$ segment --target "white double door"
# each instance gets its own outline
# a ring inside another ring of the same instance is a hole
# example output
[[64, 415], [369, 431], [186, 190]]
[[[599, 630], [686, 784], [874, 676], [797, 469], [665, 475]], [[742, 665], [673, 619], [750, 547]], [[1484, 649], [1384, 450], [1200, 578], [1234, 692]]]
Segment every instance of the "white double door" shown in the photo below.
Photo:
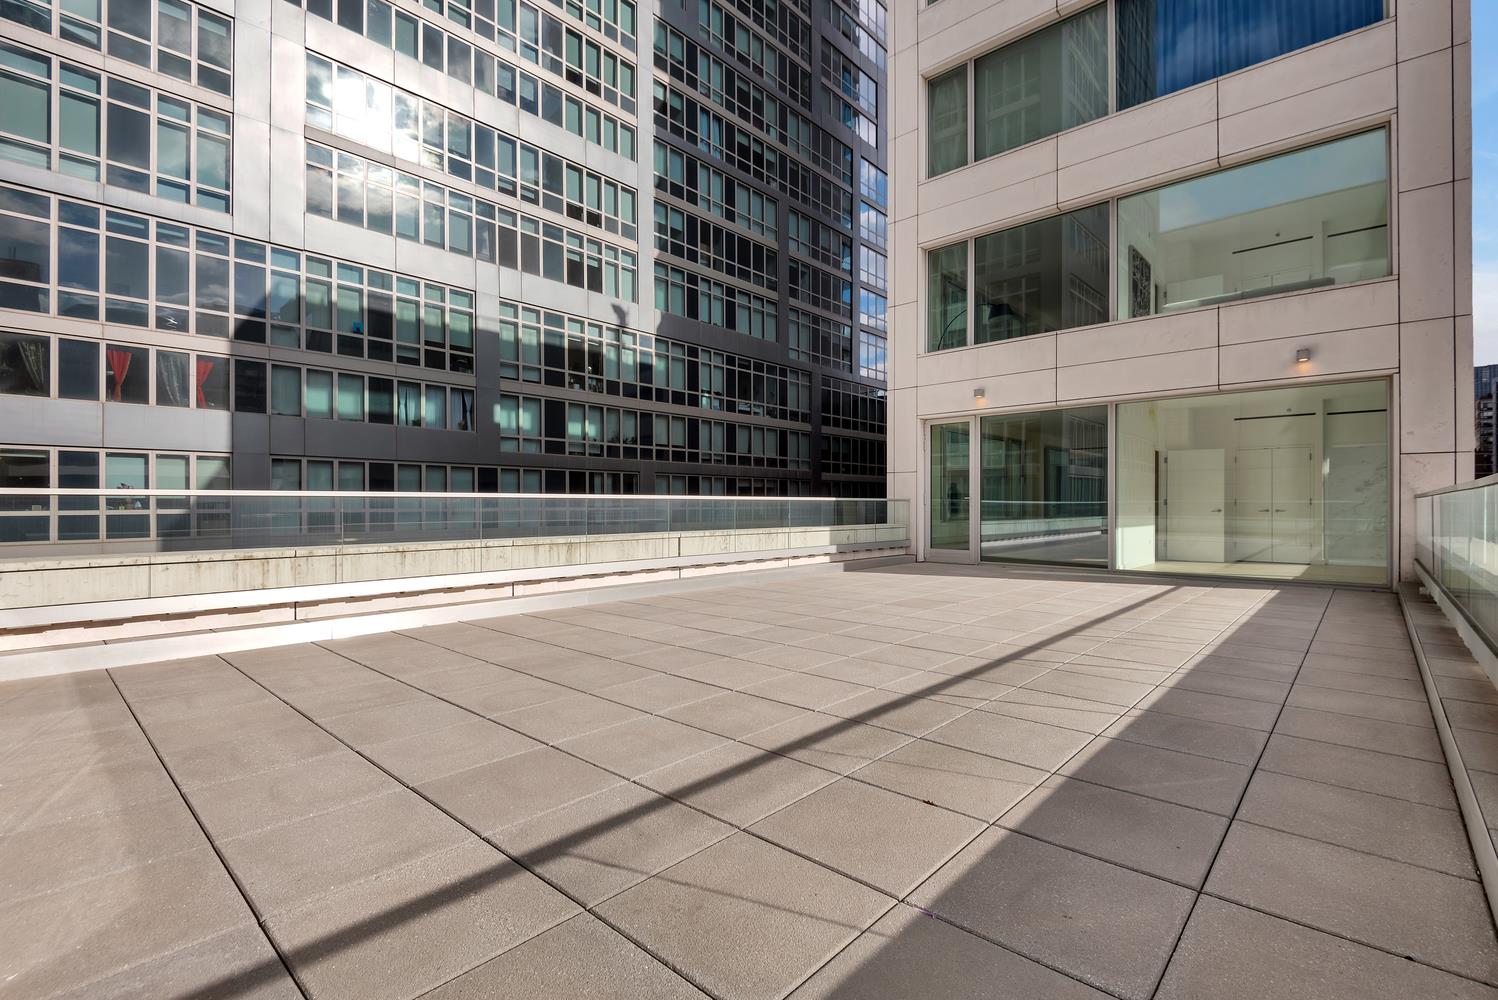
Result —
[[1311, 447], [1284, 446], [1235, 449], [1203, 449], [1173, 450], [1168, 455], [1166, 519], [1164, 559], [1175, 561], [1216, 562], [1254, 562], [1304, 564], [1312, 563], [1319, 534], [1314, 497], [1314, 455]]
[[1317, 530], [1313, 449], [1305, 446], [1238, 449], [1232, 468], [1231, 539], [1232, 557], [1235, 561], [1310, 564], [1316, 552]]

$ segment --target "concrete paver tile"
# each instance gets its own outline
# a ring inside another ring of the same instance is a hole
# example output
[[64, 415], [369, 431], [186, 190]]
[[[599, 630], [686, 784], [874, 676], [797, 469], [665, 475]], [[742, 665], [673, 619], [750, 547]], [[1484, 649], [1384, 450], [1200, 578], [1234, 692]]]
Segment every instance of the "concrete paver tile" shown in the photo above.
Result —
[[485, 835], [588, 796], [620, 782], [619, 777], [553, 748], [541, 747], [449, 774], [422, 784], [417, 789], [439, 807], [470, 827]]
[[1128, 711], [1101, 735], [1170, 750], [1175, 750], [1251, 766], [1257, 759], [1269, 735], [1261, 730], [1228, 725], [1159, 712], [1138, 709]]
[[913, 902], [1006, 947], [1091, 984], [1128, 998], [1147, 999], [1168, 959], [1195, 898], [1193, 891], [1001, 829], [992, 829], [970, 845], [911, 896]]
[[1092, 740], [1090, 734], [1068, 729], [982, 712], [972, 712], [928, 734], [925, 739], [1046, 770], [1053, 770]]
[[908, 1000], [919, 997], [940, 997], [944, 1000], [1106, 1000], [1107, 995], [1051, 969], [904, 905], [885, 915], [791, 995], [790, 1000]]
[[576, 913], [576, 905], [487, 845], [473, 839], [453, 849], [396, 868], [292, 910], [270, 916], [265, 925], [300, 980], [307, 984], [313, 996], [348, 997], [363, 1000], [403, 1000], [423, 994]]
[[1236, 818], [1242, 820], [1465, 878], [1476, 879], [1471, 849], [1459, 814], [1449, 810], [1265, 771], [1254, 776]]
[[1250, 767], [1166, 749], [1161, 749], [1130, 741], [1099, 737], [1083, 749], [1060, 769], [1061, 774], [1124, 791], [1128, 791], [1231, 817], [1252, 772]]
[[1498, 982], [1498, 946], [1479, 883], [1297, 836], [1243, 823], [1234, 823], [1206, 885], [1206, 892], [1481, 981]]
[[1452, 810], [1458, 809], [1446, 764], [1439, 763], [1276, 733], [1269, 739], [1260, 766], [1261, 771], [1278, 773]]
[[1357, 943], [1210, 897], [1200, 899], [1157, 994], [1157, 1000], [1307, 1000], [1406, 1000], [1415, 996], [1432, 1000], [1498, 1000], [1498, 990]]
[[983, 820], [990, 823], [1026, 795], [1048, 776], [1046, 771], [924, 740], [916, 740], [852, 772], [853, 778]]
[[501, 996], [509, 1000], [551, 1000], [562, 996], [598, 1000], [706, 1000], [706, 995], [590, 914], [581, 913], [488, 961], [428, 994], [423, 1000], [490, 1000]]
[[497, 832], [490, 837], [501, 849], [590, 907], [647, 878], [734, 832], [735, 828], [634, 784], [620, 784], [567, 806]]
[[756, 1000], [772, 1000], [785, 994], [869, 926], [894, 902], [888, 897], [741, 832], [604, 903], [597, 912], [672, 965], [710, 994]]
[[443, 729], [427, 731], [395, 739], [362, 745], [359, 750], [406, 784], [417, 785], [463, 770], [541, 747], [540, 743], [488, 720], [468, 715], [467, 720]]
[[1074, 779], [1053, 776], [998, 820], [1003, 827], [1189, 886], [1200, 886], [1228, 824], [1226, 819], [1220, 816]]
[[728, 744], [650, 773], [638, 779], [641, 784], [687, 803], [735, 826], [746, 826], [836, 779], [835, 773], [741, 744]]
[[751, 830], [765, 838], [897, 897], [903, 897], [984, 828], [978, 820], [893, 792], [844, 778], [816, 791], [756, 823]]

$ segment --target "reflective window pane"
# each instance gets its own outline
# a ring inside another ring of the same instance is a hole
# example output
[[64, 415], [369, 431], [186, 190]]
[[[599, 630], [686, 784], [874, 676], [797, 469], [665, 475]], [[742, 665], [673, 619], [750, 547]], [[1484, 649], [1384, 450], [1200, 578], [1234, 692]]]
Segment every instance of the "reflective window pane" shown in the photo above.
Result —
[[1241, 300], [1260, 295], [1325, 286], [1386, 276], [1390, 273], [1387, 132], [1381, 129], [1225, 170], [1119, 200], [1116, 257], [1119, 318], [1123, 319]]
[[1189, 4], [1170, 0], [1116, 0], [1118, 50], [1118, 103], [1120, 110], [1380, 21], [1384, 16], [1385, 0], [1298, 0], [1292, 3], [1243, 2], [1239, 0], [1193, 0]]
[[980, 422], [980, 534], [982, 558], [991, 560], [1075, 563], [1106, 567], [1109, 559], [1107, 532], [1107, 406], [983, 417]]
[[928, 306], [927, 329], [927, 351], [935, 351], [964, 346], [967, 342], [967, 243], [963, 242], [927, 252], [928, 274], [927, 302]]
[[974, 159], [991, 156], [1107, 115], [1109, 102], [1107, 77], [1107, 4], [1100, 5], [981, 57], [974, 62]]
[[967, 161], [967, 69], [965, 65], [928, 82], [928, 161], [927, 172], [929, 176], [934, 176], [965, 165]]
[[0, 331], [0, 394], [32, 396], [48, 396], [51, 392], [51, 346], [48, 338]]
[[974, 239], [974, 343], [984, 343], [1105, 322], [1108, 317], [1108, 209], [1106, 203]]

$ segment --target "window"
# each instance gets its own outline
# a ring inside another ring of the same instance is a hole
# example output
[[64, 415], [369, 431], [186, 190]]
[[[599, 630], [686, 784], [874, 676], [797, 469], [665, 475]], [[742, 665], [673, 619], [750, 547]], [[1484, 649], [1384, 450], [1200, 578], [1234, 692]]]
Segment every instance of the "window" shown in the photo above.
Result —
[[371, 147], [392, 149], [398, 159], [444, 169], [449, 174], [632, 240], [637, 236], [635, 189], [423, 98], [392, 87], [353, 69], [308, 52], [306, 94], [308, 124], [342, 134]]
[[963, 242], [927, 252], [928, 277], [927, 298], [927, 351], [936, 351], [965, 346], [967, 342], [967, 269], [968, 245]]
[[843, 371], [852, 372], [852, 335], [850, 325], [832, 319], [792, 308], [788, 313], [788, 344], [790, 357], [828, 366]]
[[876, 165], [865, 159], [860, 159], [859, 168], [859, 190], [861, 195], [881, 207], [887, 206], [888, 200], [888, 178], [886, 172], [880, 169]]
[[442, 249], [632, 302], [637, 294], [637, 254], [545, 220], [522, 214], [359, 158], [307, 142], [307, 212]]
[[190, 357], [185, 353], [157, 349], [156, 354], [156, 403], [161, 406], [188, 407], [192, 401], [189, 388], [190, 384], [188, 373]]
[[658, 191], [711, 213], [750, 232], [773, 239], [776, 235], [777, 201], [700, 160], [658, 141], [654, 145], [655, 184]]
[[575, 390], [804, 423], [808, 421], [811, 394], [809, 374], [791, 368], [551, 311], [504, 301], [499, 303], [500, 378]]
[[973, 253], [973, 342], [979, 344], [1100, 323], [1107, 320], [1108, 209], [1106, 203], [975, 238]]
[[231, 92], [232, 20], [182, 0], [156, 0], [154, 6], [147, 0], [110, 0], [88, 3], [62, 3], [54, 21], [52, 0], [17, 0], [0, 5], [0, 16], [77, 44], [225, 95]]
[[884, 213], [865, 202], [860, 202], [859, 230], [861, 238], [866, 242], [878, 248], [885, 248], [887, 241], [887, 217]]
[[1116, 0], [1118, 51], [1118, 107], [1123, 109], [1372, 24], [1384, 18], [1385, 0], [1300, 0], [1289, 4], [1243, 3], [1238, 0], [1196, 0], [1188, 5], [1165, 0]]
[[[225, 212], [230, 210], [230, 114], [73, 65], [32, 50], [0, 42], [0, 157], [92, 181]], [[56, 122], [51, 115], [54, 94], [57, 104]], [[119, 10], [135, 9], [121, 1]]]
[[82, 341], [58, 339], [58, 398], [98, 401], [100, 395], [99, 378], [99, 343], [92, 341]]
[[302, 415], [302, 372], [299, 368], [276, 365], [271, 368], [271, 413], [298, 417]]
[[883, 381], [887, 378], [887, 342], [886, 337], [860, 330], [859, 372], [862, 376]]
[[[685, 417], [610, 406], [587, 405], [501, 393], [496, 411], [502, 452], [603, 456], [618, 454], [627, 460], [735, 465], [809, 471], [811, 467], [809, 432], [691, 416]], [[613, 445], [614, 427], [619, 429], [620, 445]]]
[[[0, 543], [49, 541], [50, 533], [50, 498], [44, 496], [32, 497], [0, 495]], [[18, 489], [47, 489], [52, 487], [48, 451], [6, 448], [0, 450], [0, 492]]]
[[[0, 185], [0, 229], [15, 241], [0, 248], [16, 257], [0, 284], [0, 308], [51, 312], [72, 318], [99, 320], [102, 289], [105, 318], [109, 323], [238, 340], [463, 373], [473, 371], [474, 294], [468, 291], [178, 224]], [[56, 242], [57, 268], [51, 269], [52, 241]]]
[[106, 369], [106, 401], [142, 404], [149, 404], [151, 375], [148, 349], [112, 344], [105, 347]]
[[1143, 316], [1263, 295], [1383, 277], [1390, 273], [1387, 132], [1380, 129], [1221, 171], [1119, 200], [1116, 272], [1120, 318]]
[[1107, 4], [1101, 4], [978, 58], [974, 63], [973, 160], [992, 156], [1108, 114], [1109, 106], [1107, 71]]
[[0, 331], [0, 393], [12, 395], [38, 396], [45, 397], [51, 395], [51, 371], [50, 344], [48, 338]]
[[655, 265], [655, 305], [658, 309], [760, 339], [775, 339], [775, 304], [767, 298], [658, 261]]
[[[404, 11], [395, 11], [383, 0], [338, 0], [336, 18], [333, 0], [306, 0], [307, 11], [417, 61], [460, 82], [631, 160], [636, 156], [634, 126], [509, 63], [506, 59]], [[580, 64], [570, 68], [563, 62], [562, 39], [567, 32], [562, 21], [526, 2], [480, 0], [471, 7], [457, 0], [426, 0], [425, 8], [439, 12], [446, 7], [447, 20], [580, 87], [631, 114], [635, 112], [636, 65], [577, 36]], [[627, 18], [630, 35], [634, 28], [632, 15]], [[303, 0], [290, 0], [299, 7]]]
[[967, 164], [968, 137], [967, 132], [967, 103], [968, 99], [967, 66], [963, 66], [928, 81], [928, 112], [927, 119], [928, 141], [927, 176], [936, 176]]

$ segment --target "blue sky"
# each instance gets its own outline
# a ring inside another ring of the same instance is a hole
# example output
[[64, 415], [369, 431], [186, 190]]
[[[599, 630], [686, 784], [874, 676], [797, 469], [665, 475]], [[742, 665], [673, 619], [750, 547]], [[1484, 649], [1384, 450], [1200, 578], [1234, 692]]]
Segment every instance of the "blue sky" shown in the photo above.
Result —
[[1473, 198], [1474, 316], [1475, 329], [1474, 360], [1476, 364], [1498, 363], [1498, 3], [1481, 0], [1472, 5], [1473, 27], [1472, 65], [1473, 81], [1473, 153], [1474, 183]]

